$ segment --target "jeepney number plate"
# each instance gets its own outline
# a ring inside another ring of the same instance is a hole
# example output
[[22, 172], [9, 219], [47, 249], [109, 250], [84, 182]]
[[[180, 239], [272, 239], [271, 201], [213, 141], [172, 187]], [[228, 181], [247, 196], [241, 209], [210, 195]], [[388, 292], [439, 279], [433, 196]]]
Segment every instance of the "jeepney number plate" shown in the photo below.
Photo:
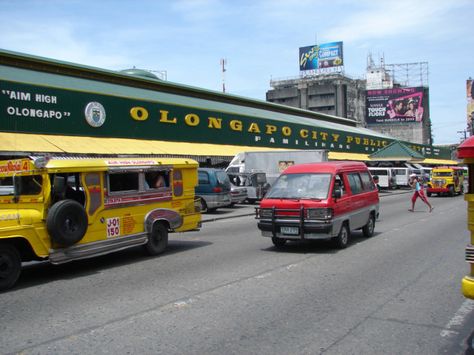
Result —
[[299, 233], [299, 228], [297, 227], [283, 227], [282, 225], [281, 229], [281, 233], [283, 234], [290, 235], [298, 235]]

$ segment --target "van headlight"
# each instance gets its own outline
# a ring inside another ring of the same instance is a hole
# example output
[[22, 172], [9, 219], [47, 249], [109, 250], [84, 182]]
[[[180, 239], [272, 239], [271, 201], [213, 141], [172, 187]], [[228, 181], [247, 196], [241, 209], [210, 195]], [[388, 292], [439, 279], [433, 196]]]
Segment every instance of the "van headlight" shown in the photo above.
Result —
[[273, 215], [272, 209], [266, 208], [260, 208], [258, 211], [258, 217], [262, 219], [271, 219]]
[[307, 218], [310, 219], [318, 219], [329, 220], [333, 218], [333, 209], [331, 208], [309, 208], [311, 209], [307, 209]]

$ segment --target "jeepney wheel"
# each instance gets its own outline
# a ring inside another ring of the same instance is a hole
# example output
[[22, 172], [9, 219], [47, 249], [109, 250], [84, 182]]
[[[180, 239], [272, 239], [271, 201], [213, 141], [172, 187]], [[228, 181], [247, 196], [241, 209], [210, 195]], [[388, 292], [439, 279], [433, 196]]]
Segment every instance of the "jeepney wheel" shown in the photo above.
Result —
[[367, 223], [362, 229], [362, 230], [364, 237], [369, 238], [373, 236], [374, 235], [375, 225], [375, 218], [373, 214], [371, 214]]
[[21, 261], [20, 256], [17, 250], [14, 246], [6, 244], [0, 244], [0, 291], [6, 290], [10, 288], [15, 284], [18, 279], [20, 275], [21, 269]]
[[427, 196], [430, 197], [431, 197], [432, 193], [431, 192], [427, 192]]
[[451, 186], [449, 186], [449, 190], [448, 195], [451, 197], [455, 196], [454, 195], [454, 188], [451, 184]]
[[145, 249], [149, 255], [154, 256], [159, 254], [163, 252], [166, 248], [168, 244], [168, 231], [166, 227], [163, 223], [155, 223], [152, 228], [152, 230], [149, 235], [148, 242], [144, 245]]
[[47, 229], [52, 241], [63, 247], [68, 247], [80, 241], [84, 236], [86, 232], [88, 224], [88, 218], [83, 206], [74, 200], [66, 199], [58, 202], [53, 205], [48, 212], [46, 223]]
[[347, 247], [349, 240], [350, 233], [348, 227], [346, 223], [344, 223], [341, 227], [341, 229], [337, 237], [333, 238], [333, 242], [338, 249], [343, 249]]
[[287, 241], [288, 240], [280, 238], [274, 237], [272, 237], [272, 241], [275, 247], [279, 249], [283, 248], [285, 245]]

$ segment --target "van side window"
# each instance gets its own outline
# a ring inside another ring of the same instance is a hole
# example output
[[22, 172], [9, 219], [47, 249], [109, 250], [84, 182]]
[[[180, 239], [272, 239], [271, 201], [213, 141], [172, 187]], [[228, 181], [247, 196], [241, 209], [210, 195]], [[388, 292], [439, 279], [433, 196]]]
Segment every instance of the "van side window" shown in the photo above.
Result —
[[344, 196], [346, 193], [346, 189], [344, 183], [343, 176], [340, 174], [339, 174], [335, 176], [334, 189], [340, 189], [342, 194], [340, 195]]
[[352, 194], [357, 194], [362, 192], [363, 191], [362, 184], [360, 177], [358, 173], [351, 173], [347, 174], [348, 179]]
[[371, 191], [376, 189], [374, 188], [376, 188], [372, 178], [371, 177], [368, 172], [360, 172], [360, 176], [362, 181], [363, 190], [366, 191]]
[[132, 172], [128, 172], [124, 173], [113, 173], [108, 175], [109, 185], [109, 192], [115, 192], [138, 191], [139, 187], [139, 177], [138, 173]]

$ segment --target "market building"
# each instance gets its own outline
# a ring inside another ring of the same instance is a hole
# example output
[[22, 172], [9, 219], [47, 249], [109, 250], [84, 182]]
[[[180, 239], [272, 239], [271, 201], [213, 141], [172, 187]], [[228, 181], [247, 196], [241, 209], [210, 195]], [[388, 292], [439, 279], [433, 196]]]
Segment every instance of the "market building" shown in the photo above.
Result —
[[[369, 156], [394, 141], [393, 137], [357, 125], [354, 120], [257, 100], [235, 96], [163, 81], [145, 74], [112, 71], [2, 50], [0, 54], [0, 153], [3, 157], [44, 154], [59, 155], [146, 155], [191, 157], [204, 164], [217, 164], [229, 161], [237, 152], [276, 149], [328, 149], [330, 159], [370, 160]], [[429, 145], [403, 142], [412, 149], [421, 153], [428, 162], [445, 162], [450, 159], [449, 152]]]

